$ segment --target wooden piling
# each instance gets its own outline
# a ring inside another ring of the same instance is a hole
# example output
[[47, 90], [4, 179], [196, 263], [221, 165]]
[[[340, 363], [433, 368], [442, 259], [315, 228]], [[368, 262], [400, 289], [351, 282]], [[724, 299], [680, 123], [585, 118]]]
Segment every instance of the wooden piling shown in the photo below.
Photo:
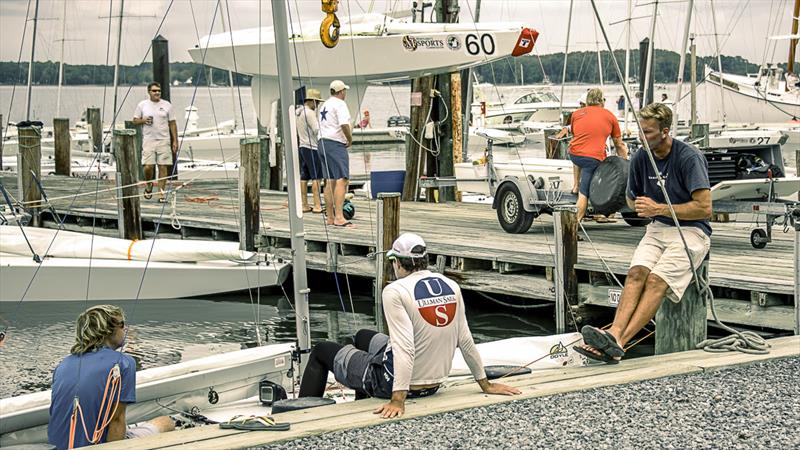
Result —
[[415, 201], [418, 196], [419, 176], [421, 175], [420, 166], [425, 164], [427, 152], [417, 142], [425, 144], [424, 133], [425, 123], [431, 100], [430, 93], [433, 86], [433, 76], [426, 76], [412, 80], [412, 100], [415, 95], [420, 95], [420, 105], [411, 105], [411, 124], [410, 135], [407, 139], [406, 152], [406, 174], [403, 191], [402, 200], [407, 201]]
[[[697, 344], [707, 338], [707, 306], [700, 294], [693, 280], [685, 292], [683, 297], [679, 303], [675, 303], [668, 299], [664, 300], [655, 317], [656, 324], [655, 345], [655, 354], [661, 354], [691, 350], [695, 349]], [[705, 261], [696, 269], [702, 278], [706, 278], [708, 270], [708, 262]]]
[[69, 119], [65, 118], [54, 118], [53, 121], [54, 132], [55, 172], [56, 175], [71, 176], [71, 138], [69, 130]]
[[132, 240], [139, 240], [143, 238], [141, 219], [139, 188], [137, 184], [139, 180], [136, 154], [136, 130], [126, 129], [113, 130], [113, 148], [114, 148], [120, 196], [120, 214], [118, 219], [120, 238]]
[[577, 260], [577, 228], [576, 211], [574, 206], [557, 207], [553, 214], [554, 219], [555, 245], [555, 268], [556, 276], [554, 281], [556, 292], [556, 327], [557, 333], [566, 333], [570, 305], [578, 305], [578, 282], [575, 267]]
[[241, 250], [256, 251], [255, 239], [259, 229], [260, 223], [260, 169], [261, 139], [257, 137], [248, 137], [240, 140], [239, 196], [240, 211], [241, 215], [239, 237]]
[[161, 100], [171, 101], [170, 84], [170, 73], [168, 44], [168, 40], [161, 35], [157, 35], [152, 41], [153, 81], [158, 82], [161, 86]]
[[263, 164], [260, 164], [260, 186], [268, 188], [270, 187], [271, 183], [269, 159], [270, 148], [269, 137], [269, 131], [257, 118], [257, 128], [259, 137], [261, 140], [261, 151], [260, 160]]
[[378, 233], [376, 251], [375, 309], [376, 325], [379, 332], [388, 333], [386, 323], [384, 319], [382, 305], [382, 289], [393, 280], [394, 274], [391, 261], [385, 256], [385, 252], [391, 249], [394, 241], [400, 234], [399, 222], [400, 214], [400, 193], [379, 193], [377, 201], [377, 227]]
[[284, 149], [283, 144], [278, 137], [283, 136], [282, 127], [282, 122], [279, 118], [279, 111], [282, 106], [280, 101], [277, 101], [277, 108], [272, 111], [275, 113], [275, 119], [273, 123], [276, 123], [277, 132], [275, 133], [276, 141], [274, 144], [275, 158], [275, 166], [269, 168], [270, 173], [269, 178], [270, 182], [269, 187], [270, 190], [283, 191], [283, 174], [282, 170], [284, 154]]
[[126, 129], [131, 129], [136, 131], [135, 144], [135, 149], [134, 154], [136, 161], [138, 180], [144, 180], [143, 166], [141, 162], [143, 143], [142, 124], [134, 124], [133, 121], [125, 121], [124, 125]]
[[18, 182], [21, 191], [19, 195], [24, 203], [26, 211], [32, 215], [30, 225], [37, 227], [41, 226], [41, 219], [40, 215], [42, 195], [33, 175], [41, 180], [41, 127], [36, 126], [18, 127]]
[[[452, 133], [453, 141], [452, 145], [453, 151], [452, 159], [453, 163], [453, 171], [455, 164], [463, 162], [463, 142], [464, 144], [463, 134], [464, 128], [462, 119], [463, 115], [462, 110], [461, 92], [462, 90], [460, 73], [453, 73], [451, 76], [451, 89]], [[455, 191], [455, 201], [461, 201], [461, 191]]]
[[[438, 113], [437, 120], [440, 124], [439, 129], [440, 134], [438, 142], [439, 144], [439, 154], [436, 163], [436, 175], [441, 177], [454, 176], [454, 171], [453, 161], [454, 155], [454, 144], [453, 139], [454, 129], [452, 110], [453, 112], [452, 102], [460, 100], [460, 96], [451, 97], [452, 90], [451, 79], [452, 74], [442, 74], [437, 77], [438, 84], [436, 88], [440, 91], [439, 98]], [[455, 189], [452, 187], [443, 187], [438, 188], [438, 202], [446, 202], [455, 200]], [[446, 116], [448, 120], [443, 120]]]
[[564, 155], [561, 149], [561, 141], [556, 139], [552, 139], [552, 137], [559, 133], [560, 130], [552, 129], [544, 129], [543, 132], [545, 142], [546, 158], [549, 159], [566, 159], [566, 155]]
[[87, 121], [89, 135], [91, 139], [93, 151], [96, 152], [103, 152], [103, 133], [100, 109], [95, 107], [87, 108], [86, 117], [86, 123]]

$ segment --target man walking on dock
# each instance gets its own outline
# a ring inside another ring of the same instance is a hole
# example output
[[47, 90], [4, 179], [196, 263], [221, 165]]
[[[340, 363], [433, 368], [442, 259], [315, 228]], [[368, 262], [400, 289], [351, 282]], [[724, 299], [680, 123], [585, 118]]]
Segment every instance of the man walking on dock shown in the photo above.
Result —
[[343, 207], [349, 179], [349, 160], [348, 149], [352, 144], [351, 116], [345, 100], [349, 86], [340, 80], [334, 80], [330, 85], [330, 98], [321, 105], [320, 113], [319, 150], [322, 156], [323, 168], [326, 180], [324, 192], [326, 207], [327, 224], [339, 227], [353, 227], [352, 223], [345, 219], [343, 212]]
[[[588, 325], [583, 327], [582, 334], [586, 345], [574, 349], [589, 358], [615, 364], [624, 356], [624, 347], [655, 315], [665, 296], [672, 302], [680, 302], [685, 291], [693, 279], [692, 267], [698, 268], [710, 250], [711, 227], [709, 221], [712, 209], [707, 160], [696, 147], [672, 138], [669, 133], [672, 123], [672, 110], [662, 103], [653, 103], [640, 110], [642, 132], [654, 158], [660, 174], [656, 174], [645, 150], [639, 150], [631, 159], [626, 199], [629, 206], [640, 216], [653, 219], [634, 253], [613, 324], [607, 332]], [[658, 184], [662, 179], [685, 240], [685, 245], [672, 218], [672, 213]]]
[[157, 82], [151, 82], [148, 86], [149, 99], [141, 101], [136, 108], [133, 120], [134, 124], [143, 125], [142, 132], [142, 163], [144, 167], [144, 175], [147, 182], [144, 193], [146, 199], [152, 198], [153, 181], [155, 175], [155, 166], [158, 165], [159, 202], [166, 202], [165, 193], [169, 168], [174, 162], [178, 147], [178, 136], [176, 122], [170, 102], [161, 99], [161, 85]]
[[370, 330], [360, 330], [355, 336], [353, 345], [342, 346], [333, 342], [321, 342], [314, 346], [301, 381], [300, 397], [323, 395], [329, 370], [333, 372], [337, 381], [355, 390], [358, 398], [370, 396], [391, 400], [373, 412], [384, 418], [399, 417], [404, 413], [405, 398], [418, 398], [435, 394], [450, 372], [456, 348], [459, 348], [476, 381], [484, 393], [507, 395], [520, 394], [518, 389], [502, 384], [489, 382], [466, 320], [464, 303], [459, 286], [447, 277], [427, 270], [428, 260], [425, 243], [421, 237], [412, 233], [403, 233], [393, 244], [392, 248], [386, 255], [392, 262], [397, 280], [384, 288], [382, 295], [383, 307], [389, 330], [389, 336]]

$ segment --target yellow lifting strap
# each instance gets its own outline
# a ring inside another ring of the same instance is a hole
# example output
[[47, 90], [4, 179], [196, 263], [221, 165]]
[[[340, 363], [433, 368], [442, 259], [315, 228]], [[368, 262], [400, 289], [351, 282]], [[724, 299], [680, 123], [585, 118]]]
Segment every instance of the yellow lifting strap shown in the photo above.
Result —
[[320, 30], [320, 39], [324, 46], [328, 48], [334, 48], [338, 43], [339, 37], [340, 23], [338, 18], [335, 13], [338, 9], [338, 4], [339, 0], [321, 0], [321, 10], [327, 14], [321, 23]]

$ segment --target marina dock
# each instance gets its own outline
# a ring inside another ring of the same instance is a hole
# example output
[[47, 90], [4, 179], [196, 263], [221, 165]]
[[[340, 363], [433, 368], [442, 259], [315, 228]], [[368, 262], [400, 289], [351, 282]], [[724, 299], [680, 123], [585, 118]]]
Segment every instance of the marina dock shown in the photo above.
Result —
[[[500, 227], [493, 209], [486, 204], [402, 202], [400, 208], [400, 230], [419, 233], [425, 238], [438, 270], [459, 281], [462, 288], [488, 295], [512, 295], [510, 303], [529, 304], [528, 300], [555, 301], [552, 273], [554, 265], [552, 216], [540, 216], [527, 234], [506, 234]], [[748, 225], [732, 223], [714, 223], [709, 271], [717, 311], [721, 320], [735, 324], [783, 330], [793, 329], [793, 291], [795, 280], [793, 264], [793, 230], [784, 234], [779, 226], [775, 228], [772, 241], [764, 250], [750, 247]], [[159, 238], [239, 240], [237, 182], [232, 181], [196, 181], [177, 189], [174, 203], [159, 204], [156, 200], [142, 200], [142, 221], [146, 236], [152, 236], [157, 225]], [[308, 269], [374, 278], [377, 217], [376, 202], [355, 198], [356, 215], [353, 229], [325, 226], [322, 214], [305, 214], [304, 223]], [[644, 232], [644, 227], [632, 227], [621, 221], [608, 224], [584, 223], [590, 239], [579, 243], [576, 267], [579, 283], [579, 306], [611, 306], [609, 290], [617, 287], [606, 273], [608, 269], [618, 275], [625, 275], [633, 251]], [[57, 215], [64, 221], [65, 229], [117, 236], [117, 211], [116, 190], [112, 181], [45, 176], [42, 183]], [[289, 233], [285, 192], [261, 191], [261, 226], [257, 242], [279, 256], [290, 258]], [[43, 207], [44, 226], [55, 227], [53, 213]], [[0, 179], [6, 187], [16, 186], [16, 177], [4, 174]]]
[[[447, 385], [434, 396], [407, 402], [405, 413], [401, 420], [405, 420], [517, 401], [521, 408], [521, 401], [573, 392], [582, 392], [610, 386], [620, 386], [654, 379], [681, 380], [675, 377], [717, 372], [724, 369], [741, 367], [761, 362], [800, 357], [800, 336], [771, 339], [769, 355], [752, 355], [740, 353], [710, 353], [699, 350], [626, 360], [618, 365], [605, 365], [537, 371], [531, 374], [506, 378], [501, 381], [514, 386], [523, 392], [517, 396], [481, 395], [473, 380], [465, 380]], [[278, 445], [283, 441], [398, 422], [381, 419], [371, 412], [385, 400], [370, 399], [274, 415], [277, 422], [291, 423], [291, 430], [280, 432], [252, 432], [221, 429], [215, 425], [177, 431], [154, 436], [105, 444], [100, 447], [108, 449], [148, 449], [152, 448], [197, 449], [252, 448], [269, 445]], [[512, 428], [508, 428], [504, 417], [489, 418], [502, 442], [525, 438]], [[538, 422], [537, 416], [547, 413], [536, 409], [534, 404], [527, 421], [545, 428], [548, 424]], [[624, 409], [617, 412], [608, 411], [608, 415], [619, 415], [632, 421], [639, 420]], [[412, 446], [413, 429], [407, 429], [403, 432], [405, 444]], [[580, 428], [582, 424], [572, 422], [570, 418], [564, 418], [563, 427]], [[704, 392], [704, 396], [721, 401], [720, 392]], [[470, 439], [470, 431], [462, 430], [461, 439]], [[758, 409], [762, 405], [749, 405], [748, 411]], [[657, 398], [650, 398], [654, 406], [659, 403]], [[356, 447], [359, 441], [353, 440], [348, 443]], [[452, 426], [443, 428], [438, 432], [445, 433]], [[657, 433], [649, 436], [657, 443]], [[797, 402], [789, 396], [787, 402]], [[463, 442], [464, 447], [470, 447], [469, 442]], [[668, 419], [661, 426], [668, 427]], [[688, 430], [675, 430], [679, 434]], [[748, 431], [743, 426], [740, 432]]]

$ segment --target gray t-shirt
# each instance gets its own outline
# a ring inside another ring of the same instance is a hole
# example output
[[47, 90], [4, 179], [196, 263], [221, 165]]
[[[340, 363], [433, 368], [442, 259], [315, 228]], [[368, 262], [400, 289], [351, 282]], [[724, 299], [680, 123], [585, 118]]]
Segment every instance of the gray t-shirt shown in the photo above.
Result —
[[[710, 189], [707, 160], [697, 148], [679, 140], [673, 139], [671, 150], [665, 159], [654, 159], [662, 177], [665, 181], [665, 188], [673, 205], [686, 203], [692, 200], [692, 192], [701, 189]], [[666, 204], [665, 200], [645, 151], [641, 150], [635, 153], [631, 159], [628, 181], [627, 196], [631, 199], [641, 196], [648, 197], [659, 203]], [[711, 236], [712, 230], [708, 220], [679, 220], [680, 226], [691, 226], [699, 228], [707, 235]], [[667, 225], [674, 225], [672, 218], [667, 216], [656, 216], [654, 220]]]
[[138, 104], [134, 113], [134, 118], [145, 118], [149, 116], [153, 116], [153, 121], [152, 125], [143, 124], [142, 128], [142, 135], [144, 140], [170, 140], [169, 122], [175, 120], [172, 110], [171, 104], [165, 100], [159, 100], [159, 102], [153, 102], [148, 99], [142, 101]]

